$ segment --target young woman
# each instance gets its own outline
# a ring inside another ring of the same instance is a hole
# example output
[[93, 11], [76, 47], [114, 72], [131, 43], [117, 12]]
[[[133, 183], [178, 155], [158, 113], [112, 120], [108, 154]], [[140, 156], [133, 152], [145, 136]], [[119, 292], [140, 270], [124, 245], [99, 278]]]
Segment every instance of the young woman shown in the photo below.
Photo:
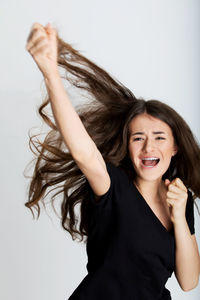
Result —
[[[61, 208], [63, 228], [71, 234], [73, 240], [80, 236], [82, 242], [84, 236], [88, 258], [87, 268], [89, 272], [69, 298], [77, 300], [123, 300], [139, 299], [144, 300], [171, 299], [170, 292], [165, 287], [167, 280], [174, 272], [180, 286], [185, 292], [198, 286], [200, 270], [200, 256], [195, 236], [194, 219], [194, 199], [200, 196], [200, 148], [189, 127], [180, 115], [169, 106], [157, 100], [146, 101], [141, 98], [137, 99], [132, 92], [61, 39], [54, 28], [49, 24], [45, 27], [35, 22], [28, 37], [26, 47], [43, 74], [49, 98], [39, 108], [40, 115], [51, 128], [43, 142], [34, 142], [33, 137], [29, 140], [39, 152], [29, 190], [29, 200], [25, 205], [29, 208], [35, 207], [40, 216], [39, 201], [44, 199], [47, 189], [61, 183], [56, 194], [63, 193]], [[63, 86], [59, 72], [59, 67], [65, 68], [67, 80], [77, 88], [87, 92], [92, 101], [80, 107], [75, 111]], [[42, 111], [50, 103], [52, 109], [55, 123]], [[80, 203], [80, 214], [75, 215], [75, 207]]]

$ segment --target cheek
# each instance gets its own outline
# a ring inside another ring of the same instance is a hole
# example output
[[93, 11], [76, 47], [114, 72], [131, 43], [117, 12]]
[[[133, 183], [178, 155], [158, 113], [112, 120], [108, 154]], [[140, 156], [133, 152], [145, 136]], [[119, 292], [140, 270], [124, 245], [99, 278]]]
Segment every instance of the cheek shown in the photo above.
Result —
[[163, 157], [163, 162], [166, 168], [168, 168], [171, 162], [172, 155], [171, 150], [171, 148], [168, 149], [164, 151], [162, 151]]
[[173, 152], [173, 148], [171, 144], [171, 143], [167, 144], [162, 144], [164, 145], [160, 146], [160, 150], [163, 154], [164, 158], [171, 158]]
[[137, 154], [139, 151], [139, 147], [135, 144], [136, 145], [130, 144], [129, 145], [129, 153], [132, 158], [134, 158]]

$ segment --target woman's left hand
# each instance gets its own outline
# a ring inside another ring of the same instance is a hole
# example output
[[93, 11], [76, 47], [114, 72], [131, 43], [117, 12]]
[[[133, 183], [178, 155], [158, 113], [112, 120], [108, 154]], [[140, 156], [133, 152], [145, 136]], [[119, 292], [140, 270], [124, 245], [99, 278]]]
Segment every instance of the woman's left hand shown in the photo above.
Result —
[[166, 197], [166, 201], [170, 209], [171, 221], [174, 223], [180, 220], [185, 218], [185, 212], [187, 200], [188, 196], [187, 189], [183, 183], [180, 178], [175, 178], [174, 180], [170, 182], [167, 178], [165, 181], [165, 185], [167, 189]]

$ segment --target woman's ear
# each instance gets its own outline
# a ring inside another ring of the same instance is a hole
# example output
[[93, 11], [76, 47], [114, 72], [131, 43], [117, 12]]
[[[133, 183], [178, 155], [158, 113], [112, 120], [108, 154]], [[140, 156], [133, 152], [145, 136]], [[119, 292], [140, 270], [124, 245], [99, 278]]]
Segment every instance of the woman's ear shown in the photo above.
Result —
[[178, 149], [177, 145], [174, 145], [173, 152], [172, 156], [175, 156], [178, 151]]

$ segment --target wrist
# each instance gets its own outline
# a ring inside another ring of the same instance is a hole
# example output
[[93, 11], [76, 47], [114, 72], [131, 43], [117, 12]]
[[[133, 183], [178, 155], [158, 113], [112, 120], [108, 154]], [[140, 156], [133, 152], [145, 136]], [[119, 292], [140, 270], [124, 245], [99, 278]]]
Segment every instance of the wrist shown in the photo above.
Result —
[[60, 75], [58, 71], [54, 71], [56, 72], [52, 72], [47, 75], [44, 76], [44, 80], [47, 87], [54, 86], [55, 86], [56, 83], [56, 86], [59, 82], [60, 84], [61, 79]]
[[47, 81], [51, 81], [56, 79], [54, 78], [60, 78], [60, 76], [58, 68], [55, 68], [51, 70], [51, 71], [47, 73], [43, 73], [44, 80]]
[[181, 226], [187, 224], [186, 218], [185, 217], [181, 217], [183, 218], [175, 219], [172, 221], [174, 226], [179, 226], [180, 225]]

